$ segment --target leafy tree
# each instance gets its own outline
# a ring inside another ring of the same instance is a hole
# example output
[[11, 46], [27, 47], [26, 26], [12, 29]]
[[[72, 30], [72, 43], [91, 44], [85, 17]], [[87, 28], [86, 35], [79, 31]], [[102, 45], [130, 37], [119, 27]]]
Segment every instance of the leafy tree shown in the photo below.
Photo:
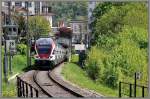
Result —
[[52, 12], [56, 13], [55, 14], [54, 20], [56, 21], [53, 22], [54, 26], [57, 26], [57, 22], [61, 20], [64, 20], [67, 24], [70, 20], [75, 19], [82, 19], [86, 18], [87, 12], [87, 2], [85, 1], [68, 1], [70, 2], [65, 1], [61, 2], [63, 1], [60, 1], [56, 2], [52, 2], [48, 5], [52, 6]]
[[[104, 77], [103, 76], [104, 67], [103, 62], [103, 61], [107, 55], [106, 55], [104, 51], [100, 50], [95, 46], [93, 47], [92, 47], [90, 51], [89, 51], [87, 55], [89, 55], [87, 57], [86, 66], [85, 67], [88, 74], [92, 79], [97, 80], [98, 80], [98, 78]], [[102, 80], [99, 79], [99, 80], [100, 81]]]
[[[99, 4], [97, 8], [95, 10], [95, 15], [96, 17], [94, 25], [92, 25], [94, 29], [93, 32], [95, 38], [94, 42], [94, 46], [98, 46], [96, 47], [92, 47], [88, 54], [90, 55], [87, 59], [87, 66], [86, 64], [87, 69], [87, 73], [90, 74], [89, 76], [94, 78], [101, 83], [103, 83], [112, 87], [117, 87], [118, 82], [125, 79], [131, 79], [131, 83], [134, 79], [133, 78], [134, 73], [138, 71], [142, 72], [142, 78], [139, 82], [144, 84], [147, 83], [148, 79], [148, 73], [147, 69], [148, 63], [148, 57], [147, 53], [148, 49], [148, 33], [147, 29], [148, 25], [147, 21], [148, 19], [148, 12], [147, 14], [148, 7], [147, 7], [145, 2], [141, 3], [137, 2], [138, 3], [123, 3], [115, 4], [117, 3], [112, 4], [106, 3], [106, 5], [104, 4]], [[100, 11], [103, 7], [104, 11]], [[92, 65], [94, 64], [95, 61], [96, 65]]]
[[71, 38], [72, 34], [72, 30], [69, 28], [65, 27], [61, 27], [60, 29], [59, 27], [59, 32], [57, 34], [58, 36], [63, 37]]
[[51, 29], [50, 28], [50, 24], [48, 20], [45, 20], [47, 19], [41, 16], [31, 16], [33, 17], [29, 17], [29, 30], [30, 36], [35, 37], [35, 38], [40, 36], [43, 35], [48, 35], [50, 33]]
[[121, 27], [123, 26], [123, 21], [122, 23], [123, 18], [125, 15], [126, 11], [123, 10], [125, 9], [120, 8], [119, 10], [118, 7], [112, 7], [111, 10], [107, 11], [109, 12], [107, 13], [102, 16], [100, 17], [102, 18], [98, 18], [97, 21], [95, 28], [94, 36], [95, 38], [95, 43], [97, 43], [97, 40], [102, 39], [100, 38], [106, 35], [107, 36], [112, 36], [120, 31], [121, 31]]

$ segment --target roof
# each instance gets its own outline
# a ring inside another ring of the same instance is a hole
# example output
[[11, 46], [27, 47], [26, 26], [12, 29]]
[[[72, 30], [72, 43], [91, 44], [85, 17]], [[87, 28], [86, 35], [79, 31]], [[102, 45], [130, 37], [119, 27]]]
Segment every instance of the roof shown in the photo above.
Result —
[[52, 38], [41, 38], [37, 40], [36, 39], [36, 43], [39, 45], [40, 44], [41, 45], [45, 45], [50, 44], [50, 46], [53, 42]]
[[44, 16], [54, 16], [56, 14], [52, 13], [41, 13], [43, 14], [39, 14], [37, 15]]
[[15, 7], [15, 10], [19, 12], [20, 11], [22, 11], [27, 12], [28, 10], [26, 8], [22, 7]]
[[71, 20], [70, 23], [85, 23], [89, 21], [86, 20]]

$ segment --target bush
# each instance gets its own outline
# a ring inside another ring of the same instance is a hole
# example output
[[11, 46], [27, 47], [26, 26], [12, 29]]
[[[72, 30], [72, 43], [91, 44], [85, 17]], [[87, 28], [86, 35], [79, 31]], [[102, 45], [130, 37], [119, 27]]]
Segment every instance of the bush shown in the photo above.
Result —
[[85, 64], [86, 63], [84, 63], [87, 56], [85, 51], [83, 51], [79, 53], [79, 63], [82, 68]]
[[45, 36], [49, 35], [49, 34], [51, 31], [50, 25], [51, 25], [47, 19], [42, 16], [31, 16], [33, 17], [29, 17], [29, 28], [30, 36], [37, 38], [41, 36]]
[[[104, 58], [105, 54], [105, 53], [96, 47], [92, 47], [90, 51], [89, 50], [87, 58], [85, 68], [88, 74], [92, 79], [97, 80], [103, 76], [103, 74], [104, 66], [102, 62]], [[102, 80], [99, 79], [99, 80], [100, 81]]]
[[24, 44], [18, 44], [17, 47], [17, 52], [18, 50], [20, 54], [25, 55], [27, 50], [27, 46]]
[[61, 37], [64, 37], [71, 38], [72, 34], [72, 30], [69, 28], [65, 27], [61, 27], [60, 29], [59, 27], [59, 34], [57, 34]]
[[[93, 41], [93, 45], [99, 47], [92, 47], [88, 54], [89, 54], [87, 60], [86, 66], [86, 70], [88, 74], [91, 78], [95, 79], [103, 83], [112, 87], [117, 87], [118, 82], [123, 80], [123, 78], [126, 80], [130, 79], [131, 84], [134, 79], [134, 73], [139, 71], [142, 72], [142, 77], [139, 83], [143, 83], [148, 81], [148, 54], [147, 56], [148, 48], [148, 33], [147, 28], [148, 24], [146, 20], [148, 20], [147, 16], [147, 12], [148, 6], [147, 8], [146, 3], [136, 3], [138, 4], [130, 3], [126, 3], [125, 5], [117, 6], [112, 5], [111, 9], [106, 11], [106, 12], [101, 14], [97, 12], [95, 12], [97, 16], [96, 16], [95, 20], [96, 20], [92, 28], [94, 29], [93, 34], [94, 38]], [[141, 13], [140, 17], [136, 12]], [[95, 8], [99, 11], [101, 11], [97, 8], [99, 7]], [[106, 7], [108, 7], [107, 4]]]
[[99, 71], [100, 69], [97, 62], [95, 61], [93, 61], [89, 63], [86, 69], [88, 74], [90, 77], [91, 78], [94, 80], [96, 80], [97, 79], [99, 75]]

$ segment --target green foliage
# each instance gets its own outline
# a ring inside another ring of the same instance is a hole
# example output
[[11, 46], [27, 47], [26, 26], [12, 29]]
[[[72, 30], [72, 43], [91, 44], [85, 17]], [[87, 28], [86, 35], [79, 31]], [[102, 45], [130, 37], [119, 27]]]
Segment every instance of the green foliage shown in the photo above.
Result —
[[104, 14], [104, 15], [97, 19], [96, 26], [94, 27], [95, 33], [94, 31], [95, 43], [97, 43], [97, 40], [101, 39], [103, 35], [104, 37], [105, 35], [108, 36], [108, 35], [112, 36], [122, 30], [121, 29], [121, 28], [123, 24], [122, 20], [124, 15], [125, 15], [125, 11], [120, 7], [121, 8], [116, 7], [112, 7], [111, 10], [107, 11], [109, 12]]
[[[125, 22], [123, 23], [130, 26], [131, 27], [137, 27], [142, 28], [147, 30], [148, 26], [148, 6], [146, 5], [149, 5], [145, 2], [139, 2], [141, 3], [137, 2], [134, 2], [136, 3], [131, 3], [123, 7], [125, 9], [127, 9], [127, 13], [123, 20], [121, 21]], [[139, 14], [140, 12], [140, 16]]]
[[15, 11], [11, 13], [13, 15], [11, 16], [15, 23], [16, 22], [18, 25], [18, 35], [21, 36], [25, 36], [26, 35], [25, 31], [26, 27], [26, 22], [24, 21], [26, 21], [24, 16], [20, 13], [17, 11]]
[[88, 74], [92, 79], [96, 80], [98, 78], [102, 77], [103, 73], [103, 69], [104, 69], [102, 61], [103, 61], [105, 54], [99, 50], [98, 51], [97, 47], [92, 47], [90, 53], [89, 51], [87, 58], [88, 56], [86, 64], [86, 67], [85, 67]]
[[34, 37], [38, 37], [42, 35], [48, 35], [51, 30], [50, 28], [50, 24], [48, 20], [42, 16], [31, 16], [33, 17], [29, 17], [29, 28], [30, 36]]
[[72, 63], [68, 63], [63, 65], [65, 66], [62, 68], [62, 74], [66, 80], [68, 80], [73, 83], [81, 87], [82, 88], [89, 89], [99, 93], [107, 97], [109, 96], [110, 97], [118, 97], [118, 90], [114, 89], [113, 89], [110, 87], [103, 85], [105, 84], [99, 83], [98, 83], [89, 78], [86, 72], [82, 69], [76, 64]]
[[24, 44], [17, 44], [17, 50], [21, 55], [25, 55], [27, 50], [27, 46]]
[[55, 14], [54, 20], [55, 20], [53, 23], [54, 26], [58, 26], [57, 25], [60, 20], [64, 20], [64, 22], [68, 23], [70, 20], [75, 19], [84, 19], [87, 17], [84, 15], [87, 15], [87, 2], [85, 1], [86, 2], [82, 1], [68, 1], [70, 2], [65, 1], [61, 2], [63, 1], [59, 1], [55, 2], [52, 2], [48, 5], [52, 6], [52, 12], [56, 13]]
[[61, 27], [60, 29], [59, 27], [59, 35], [58, 33], [59, 37], [71, 38], [72, 34], [72, 30], [69, 28], [65, 27]]
[[79, 61], [79, 56], [75, 54], [74, 53], [71, 57], [71, 62], [76, 63]]
[[96, 61], [94, 62], [90, 62], [87, 67], [86, 70], [87, 68], [87, 72], [90, 77], [94, 80], [96, 80], [98, 78], [99, 74], [99, 67], [97, 62]]
[[83, 67], [85, 64], [85, 62], [87, 55], [85, 51], [83, 51], [79, 53], [79, 64]]
[[[87, 63], [86, 68], [87, 66], [86, 72], [91, 75], [90, 76], [91, 78], [95, 78], [98, 82], [103, 83], [112, 87], [116, 88], [118, 84], [119, 81], [130, 78], [131, 84], [132, 82], [134, 77], [134, 73], [138, 71], [142, 72], [142, 78], [140, 81], [140, 83], [146, 84], [148, 80], [148, 73], [147, 69], [148, 63], [148, 57], [147, 53], [148, 49], [148, 33], [147, 29], [148, 25], [147, 21], [148, 19], [148, 12], [147, 14], [148, 7], [147, 7], [145, 2], [141, 3], [137, 2], [138, 3], [119, 3], [118, 5], [115, 3], [103, 3], [98, 5], [95, 10], [94, 14], [96, 17], [95, 22], [93, 26], [94, 30], [93, 32], [94, 36], [94, 45], [88, 54]], [[139, 17], [139, 13], [141, 14]], [[99, 10], [101, 9], [102, 11]], [[98, 47], [93, 47], [96, 46]]]
[[14, 83], [8, 84], [7, 84], [4, 82], [2, 82], [2, 96], [5, 97], [12, 97], [10, 98], [15, 97], [17, 96], [17, 91]]
[[102, 35], [104, 36], [100, 36], [96, 41], [97, 42], [96, 45], [100, 47], [105, 49], [106, 50], [110, 50], [114, 47], [120, 43], [120, 41], [116, 36], [112, 35]]

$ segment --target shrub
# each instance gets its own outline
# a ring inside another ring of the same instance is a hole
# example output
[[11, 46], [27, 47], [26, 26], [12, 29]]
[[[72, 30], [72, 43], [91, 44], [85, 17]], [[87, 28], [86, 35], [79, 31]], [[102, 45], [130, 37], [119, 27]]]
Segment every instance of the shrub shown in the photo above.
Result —
[[20, 54], [25, 55], [26, 54], [27, 46], [24, 44], [18, 44], [17, 47], [17, 52], [18, 50]]
[[93, 62], [89, 62], [89, 63], [86, 69], [87, 69], [87, 72], [91, 79], [96, 80], [97, 79], [99, 75], [99, 71], [100, 69], [97, 62], [95, 61], [91, 61]]
[[85, 51], [83, 51], [79, 53], [79, 63], [83, 68], [85, 60], [87, 56]]
[[59, 27], [59, 34], [57, 34], [61, 37], [64, 37], [71, 38], [72, 34], [72, 30], [69, 28], [65, 27], [61, 27], [60, 29]]
[[105, 59], [104, 63], [105, 67], [104, 72], [102, 73], [104, 73], [102, 78], [101, 78], [103, 81], [103, 83], [109, 86], [114, 88], [117, 87], [118, 79], [118, 75], [119, 77], [118, 72], [118, 68], [115, 64], [116, 61], [113, 56], [110, 56], [106, 58]]
[[97, 80], [102, 81], [99, 79], [98, 78], [102, 77], [104, 68], [102, 61], [103, 61], [105, 54], [104, 52], [100, 51], [101, 50], [96, 47], [92, 47], [90, 51], [88, 52], [88, 56], [87, 56], [85, 68], [87, 72], [90, 77], [91, 78], [95, 80]]

